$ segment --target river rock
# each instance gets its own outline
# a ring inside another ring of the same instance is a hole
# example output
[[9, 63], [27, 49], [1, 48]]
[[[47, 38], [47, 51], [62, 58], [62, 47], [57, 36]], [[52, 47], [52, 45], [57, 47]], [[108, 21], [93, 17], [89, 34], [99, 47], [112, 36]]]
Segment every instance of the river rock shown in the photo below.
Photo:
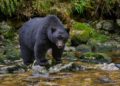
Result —
[[21, 73], [25, 72], [25, 70], [16, 65], [11, 65], [13, 66], [5, 66], [0, 68], [0, 74], [13, 73]]
[[117, 19], [116, 22], [119, 27], [120, 27], [120, 19]]
[[118, 67], [120, 70], [120, 64], [115, 64], [117, 68]]
[[101, 83], [109, 83], [113, 82], [111, 79], [111, 78], [104, 76], [102, 77], [99, 78], [99, 79]]
[[110, 71], [119, 70], [118, 66], [117, 68], [116, 65], [114, 63], [110, 63], [110, 64], [105, 63], [103, 64], [99, 64], [98, 66], [101, 70], [105, 70]]
[[101, 43], [96, 43], [96, 51], [99, 52], [107, 52], [115, 50], [120, 50], [120, 44], [118, 42], [114, 41], [107, 41], [109, 42]]
[[111, 20], [102, 20], [96, 24], [96, 29], [102, 29], [108, 31], [114, 30], [114, 28], [113, 21]]
[[83, 45], [78, 45], [80, 46], [76, 47], [76, 51], [83, 52], [81, 53], [91, 52], [91, 47], [87, 45], [81, 44]]
[[68, 47], [66, 46], [64, 50], [67, 52], [71, 51], [75, 51], [75, 47]]
[[48, 78], [49, 76], [49, 74], [47, 70], [44, 66], [37, 65], [33, 65], [32, 68], [32, 74], [31, 78], [41, 78], [39, 77], [44, 78]]
[[100, 63], [110, 63], [111, 62], [111, 58], [107, 55], [104, 53], [94, 53], [90, 52], [88, 53], [82, 54], [84, 55], [80, 57], [80, 61], [84, 62], [93, 63], [99, 64]]

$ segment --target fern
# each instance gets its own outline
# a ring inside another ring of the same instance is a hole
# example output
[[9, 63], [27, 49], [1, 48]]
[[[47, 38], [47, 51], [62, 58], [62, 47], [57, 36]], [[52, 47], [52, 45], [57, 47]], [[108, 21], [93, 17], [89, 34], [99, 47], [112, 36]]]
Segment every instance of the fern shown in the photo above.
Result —
[[79, 14], [83, 14], [86, 9], [91, 7], [91, 0], [71, 0], [74, 6], [74, 10], [76, 10]]
[[5, 15], [12, 16], [12, 14], [14, 14], [17, 9], [21, 4], [23, 0], [0, 0], [0, 11]]
[[34, 0], [33, 3], [33, 8], [38, 11], [45, 11], [45, 12], [49, 10], [52, 5], [51, 6], [51, 1], [53, 0]]

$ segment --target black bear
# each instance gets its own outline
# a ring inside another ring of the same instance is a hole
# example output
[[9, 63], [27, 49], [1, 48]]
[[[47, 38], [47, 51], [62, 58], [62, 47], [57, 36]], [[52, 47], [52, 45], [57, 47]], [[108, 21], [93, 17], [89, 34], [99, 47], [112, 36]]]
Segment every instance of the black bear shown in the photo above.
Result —
[[20, 45], [21, 53], [23, 60], [24, 64], [26, 65], [30, 65], [35, 59], [37, 63], [37, 64], [41, 66], [45, 66], [48, 65], [48, 62], [46, 58], [45, 57], [46, 53], [49, 48], [52, 48], [52, 54], [56, 62], [56, 64], [59, 63], [61, 63], [61, 58], [64, 48], [65, 44], [69, 37], [69, 30], [64, 28], [63, 24], [62, 23], [58, 18], [57, 16], [53, 15], [49, 15], [45, 17], [39, 17], [31, 19], [24, 24], [20, 29], [19, 36]]

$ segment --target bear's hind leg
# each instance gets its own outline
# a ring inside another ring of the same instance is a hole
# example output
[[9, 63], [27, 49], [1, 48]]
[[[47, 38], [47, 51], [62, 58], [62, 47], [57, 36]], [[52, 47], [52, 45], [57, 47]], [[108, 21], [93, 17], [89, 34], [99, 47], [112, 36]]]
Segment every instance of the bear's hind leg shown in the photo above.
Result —
[[25, 46], [21, 46], [20, 49], [21, 49], [21, 53], [23, 60], [24, 64], [28, 66], [29, 65], [33, 63], [34, 59], [34, 53], [29, 49]]

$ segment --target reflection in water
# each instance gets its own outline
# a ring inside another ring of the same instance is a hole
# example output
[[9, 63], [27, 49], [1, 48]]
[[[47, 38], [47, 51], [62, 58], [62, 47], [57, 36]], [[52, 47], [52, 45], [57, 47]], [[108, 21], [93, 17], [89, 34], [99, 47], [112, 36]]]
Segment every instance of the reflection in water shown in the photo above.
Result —
[[102, 86], [100, 85], [105, 86], [119, 86], [120, 84], [120, 71], [108, 71], [92, 70], [84, 70], [86, 71], [74, 72], [68, 72], [53, 74], [51, 74], [49, 78], [28, 78], [31, 76], [31, 72], [28, 72], [21, 74], [4, 75], [0, 75], [0, 86], [26, 86], [30, 85], [35, 86]]

